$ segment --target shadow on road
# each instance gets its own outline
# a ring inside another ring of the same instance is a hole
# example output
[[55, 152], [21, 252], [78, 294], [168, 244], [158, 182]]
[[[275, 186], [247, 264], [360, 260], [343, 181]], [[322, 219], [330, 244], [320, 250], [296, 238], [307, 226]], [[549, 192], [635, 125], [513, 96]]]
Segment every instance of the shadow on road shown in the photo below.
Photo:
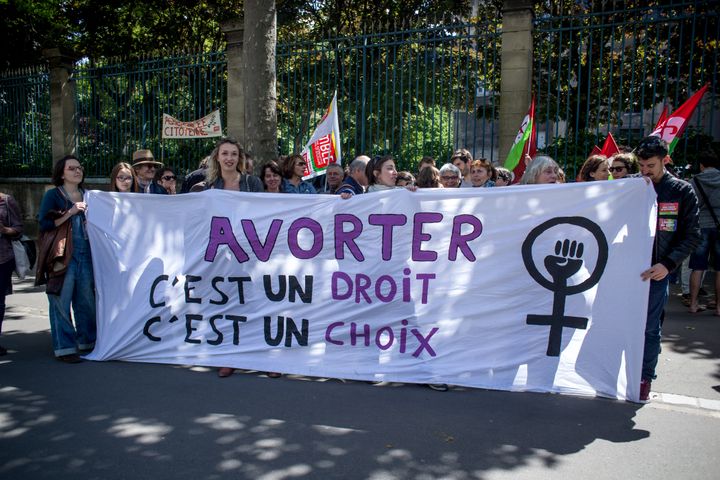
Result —
[[581, 451], [598, 439], [621, 444], [647, 438], [648, 431], [635, 429], [636, 405], [606, 400], [555, 395], [456, 389], [440, 394], [420, 385], [394, 384], [383, 386], [304, 377], [270, 379], [257, 372], [245, 372], [220, 380], [212, 369], [113, 362], [86, 362], [76, 365], [63, 365], [52, 358], [48, 331], [3, 336], [12, 354], [0, 358], [0, 475], [4, 478], [178, 478], [211, 479], [224, 477], [266, 479], [293, 478], [479, 478], [491, 470], [512, 471], [528, 464], [541, 464], [549, 468], [563, 461], [561, 456]]

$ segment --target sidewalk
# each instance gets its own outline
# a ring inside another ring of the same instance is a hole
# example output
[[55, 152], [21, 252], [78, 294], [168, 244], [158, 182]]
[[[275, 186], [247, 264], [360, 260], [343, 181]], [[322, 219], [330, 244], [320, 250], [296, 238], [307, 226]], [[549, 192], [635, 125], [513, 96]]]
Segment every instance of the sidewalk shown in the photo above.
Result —
[[2, 342], [11, 352], [0, 360], [0, 478], [197, 479], [242, 478], [263, 479], [306, 478], [376, 479], [437, 478], [470, 479], [612, 478], [715, 479], [720, 468], [720, 319], [707, 312], [691, 315], [674, 294], [669, 302], [658, 380], [653, 383], [652, 401], [648, 405], [558, 395], [504, 392], [457, 388], [443, 394], [418, 385], [380, 385], [293, 376], [275, 380], [257, 372], [245, 372], [220, 380], [213, 369], [115, 362], [88, 362], [68, 366], [52, 359], [45, 293], [25, 280], [9, 298]]

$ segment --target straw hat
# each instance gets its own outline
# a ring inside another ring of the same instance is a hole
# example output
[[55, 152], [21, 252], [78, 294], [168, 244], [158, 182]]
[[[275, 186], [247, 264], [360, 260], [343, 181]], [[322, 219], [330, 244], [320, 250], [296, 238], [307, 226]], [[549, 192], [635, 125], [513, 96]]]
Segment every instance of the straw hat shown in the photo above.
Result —
[[145, 164], [153, 164], [158, 167], [162, 166], [162, 162], [157, 162], [154, 158], [152, 151], [148, 149], [141, 149], [133, 152], [133, 167], [139, 166]]

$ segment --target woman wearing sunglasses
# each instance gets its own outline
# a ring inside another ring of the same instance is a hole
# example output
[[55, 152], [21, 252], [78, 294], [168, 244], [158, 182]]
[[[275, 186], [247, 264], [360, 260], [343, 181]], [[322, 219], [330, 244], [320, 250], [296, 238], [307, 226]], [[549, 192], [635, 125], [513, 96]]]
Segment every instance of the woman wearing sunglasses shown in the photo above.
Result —
[[171, 167], [165, 166], [157, 169], [154, 180], [157, 184], [165, 189], [167, 193], [172, 195], [176, 194], [176, 175]]
[[614, 179], [620, 179], [632, 174], [635, 174], [639, 171], [637, 157], [632, 153], [621, 153], [612, 157], [611, 160], [612, 165], [609, 169], [610, 173]]
[[66, 363], [77, 363], [82, 360], [77, 354], [92, 351], [96, 338], [96, 317], [94, 281], [90, 248], [87, 235], [85, 214], [87, 206], [83, 199], [84, 170], [77, 158], [73, 156], [65, 156], [54, 165], [52, 180], [56, 187], [46, 192], [42, 201], [39, 214], [39, 224], [41, 233], [38, 272], [35, 284], [47, 284], [51, 333], [54, 353], [57, 359]]
[[282, 190], [287, 193], [313, 194], [318, 193], [311, 183], [301, 180], [305, 174], [307, 163], [301, 155], [297, 154], [293, 154], [284, 158], [281, 164], [281, 169], [284, 177], [282, 185]]

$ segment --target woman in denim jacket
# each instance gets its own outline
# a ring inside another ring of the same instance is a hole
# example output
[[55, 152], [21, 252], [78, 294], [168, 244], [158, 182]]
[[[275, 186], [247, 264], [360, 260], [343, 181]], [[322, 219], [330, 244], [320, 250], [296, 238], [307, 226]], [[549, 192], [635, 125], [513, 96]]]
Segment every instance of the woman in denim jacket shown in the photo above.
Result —
[[[39, 214], [40, 232], [48, 232], [70, 221], [71, 257], [67, 263], [67, 268], [59, 294], [48, 294], [50, 323], [54, 354], [58, 360], [68, 363], [77, 363], [82, 361], [77, 352], [86, 353], [94, 348], [96, 337], [96, 312], [93, 270], [85, 218], [87, 206], [83, 199], [83, 191], [84, 170], [75, 156], [66, 156], [56, 163], [53, 170], [52, 182], [57, 187], [46, 192], [42, 201]], [[47, 265], [48, 270], [52, 272], [53, 266]], [[73, 318], [70, 312], [72, 306]]]

